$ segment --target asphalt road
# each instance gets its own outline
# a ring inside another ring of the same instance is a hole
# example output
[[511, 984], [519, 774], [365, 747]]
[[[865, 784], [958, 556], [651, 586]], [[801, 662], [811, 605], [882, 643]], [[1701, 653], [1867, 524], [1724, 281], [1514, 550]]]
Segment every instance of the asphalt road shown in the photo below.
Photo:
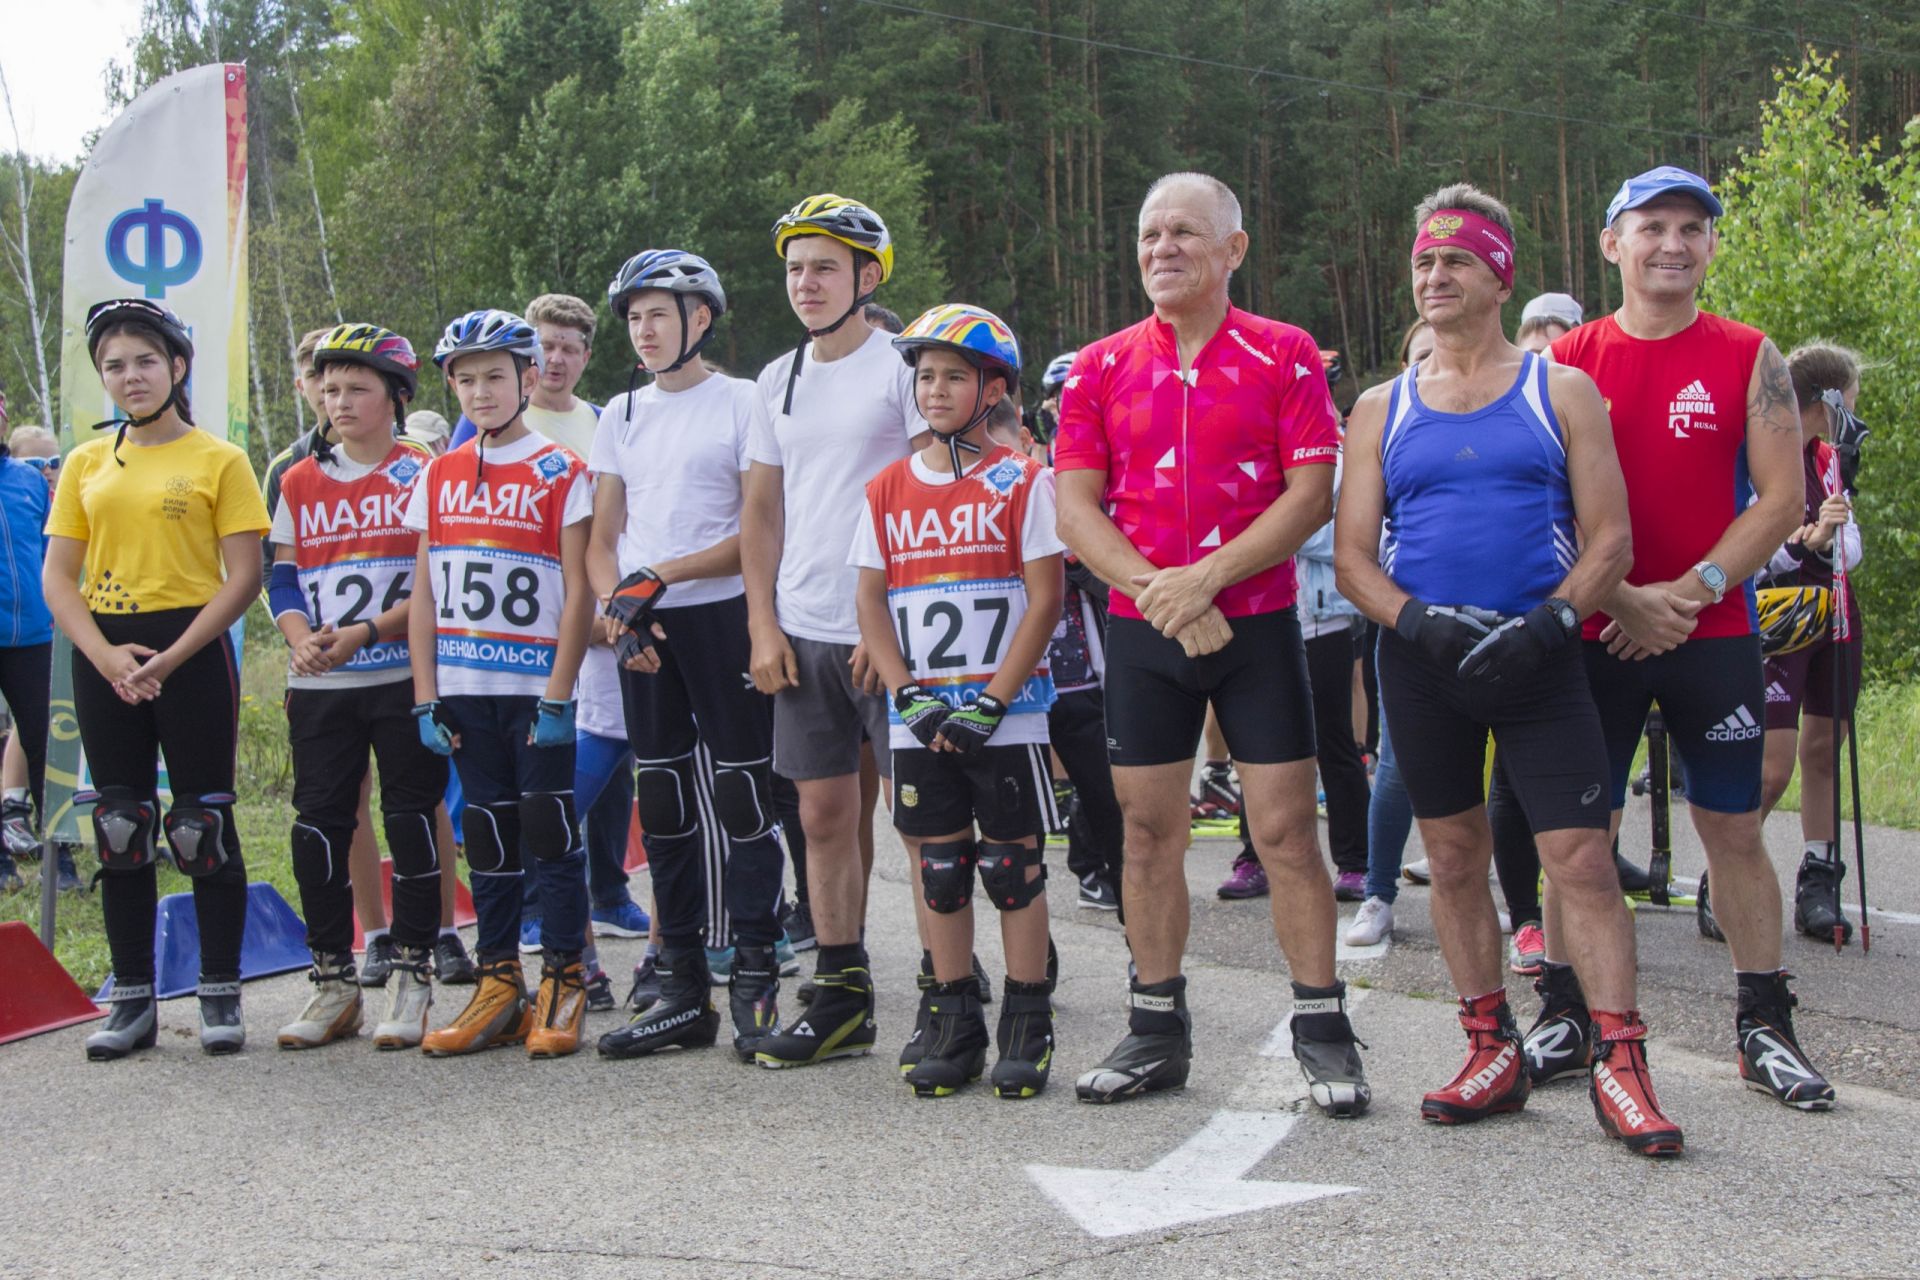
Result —
[[[199, 1055], [190, 999], [164, 1005], [161, 1047], [124, 1064], [86, 1064], [80, 1027], [0, 1048], [0, 1274], [30, 1276], [891, 1276], [1020, 1277], [1916, 1275], [1920, 1268], [1920, 836], [1870, 832], [1875, 918], [1871, 956], [1789, 940], [1804, 1042], [1840, 1088], [1841, 1106], [1824, 1116], [1793, 1113], [1739, 1086], [1731, 1056], [1732, 989], [1724, 949], [1698, 939], [1689, 912], [1639, 912], [1644, 1001], [1662, 1104], [1687, 1129], [1687, 1157], [1667, 1164], [1631, 1158], [1599, 1134], [1582, 1086], [1542, 1089], [1523, 1114], [1460, 1130], [1422, 1125], [1417, 1098], [1456, 1071], [1462, 1047], [1421, 888], [1401, 893], [1394, 945], [1341, 967], [1365, 992], [1355, 1011], [1376, 1096], [1371, 1115], [1335, 1123], [1304, 1104], [1296, 1068], [1269, 1043], [1288, 1001], [1264, 902], [1222, 903], [1212, 896], [1233, 846], [1204, 840], [1189, 855], [1196, 910], [1190, 973], [1198, 1061], [1187, 1091], [1102, 1109], [1076, 1103], [1070, 1083], [1122, 1030], [1125, 951], [1112, 917], [1077, 909], [1064, 873], [1050, 887], [1062, 964], [1055, 1087], [1034, 1102], [1004, 1103], [977, 1089], [949, 1100], [917, 1101], [897, 1079], [892, 1059], [912, 1019], [914, 946], [901, 850], [883, 833], [870, 936], [880, 988], [881, 1052], [870, 1058], [779, 1074], [739, 1064], [722, 1049], [636, 1062], [531, 1062], [514, 1050], [451, 1062], [376, 1053], [367, 1041], [293, 1055], [272, 1048], [273, 1030], [301, 1007], [308, 984], [295, 974], [247, 987], [248, 1052], [219, 1062]], [[1784, 875], [1797, 857], [1797, 819], [1782, 814], [1771, 831]], [[1701, 859], [1682, 823], [1675, 872], [1695, 876]], [[616, 974], [637, 959], [640, 943], [608, 943], [603, 955]], [[1645, 818], [1630, 813], [1627, 851], [1643, 857]], [[449, 1020], [465, 997], [450, 991], [435, 1016]], [[998, 941], [985, 937], [980, 950], [997, 976]], [[1523, 1022], [1536, 998], [1513, 980]]]

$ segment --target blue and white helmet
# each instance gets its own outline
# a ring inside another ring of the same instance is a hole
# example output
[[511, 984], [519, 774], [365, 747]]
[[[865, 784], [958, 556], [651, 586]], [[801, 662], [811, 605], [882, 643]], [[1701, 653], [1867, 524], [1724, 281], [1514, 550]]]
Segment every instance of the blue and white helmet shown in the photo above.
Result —
[[705, 259], [695, 254], [673, 249], [650, 249], [638, 253], [624, 263], [608, 286], [609, 305], [615, 316], [626, 320], [631, 295], [644, 290], [659, 289], [679, 295], [697, 298], [707, 303], [716, 318], [727, 310], [726, 296], [716, 271]]
[[498, 351], [526, 360], [544, 373], [544, 355], [534, 327], [518, 314], [498, 309], [483, 309], [467, 313], [449, 323], [434, 349], [433, 362], [445, 372], [452, 360], [462, 355]]
[[1044, 394], [1050, 395], [1066, 383], [1078, 351], [1070, 351], [1057, 356], [1046, 366], [1041, 379], [1041, 387]]

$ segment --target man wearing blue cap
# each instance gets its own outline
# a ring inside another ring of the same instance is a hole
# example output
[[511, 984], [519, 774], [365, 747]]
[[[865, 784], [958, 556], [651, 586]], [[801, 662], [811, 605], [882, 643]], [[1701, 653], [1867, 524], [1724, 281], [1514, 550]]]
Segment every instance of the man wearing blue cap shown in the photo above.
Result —
[[[1688, 778], [1687, 799], [1707, 856], [1716, 913], [1730, 947], [1737, 978], [1736, 1030], [1743, 1081], [1799, 1110], [1828, 1110], [1835, 1094], [1798, 1045], [1790, 1013], [1796, 1002], [1781, 966], [1781, 892], [1763, 841], [1760, 806], [1765, 700], [1750, 578], [1800, 521], [1803, 492], [1800, 421], [1787, 364], [1766, 334], [1699, 309], [1695, 296], [1716, 249], [1721, 204], [1701, 176], [1665, 165], [1625, 181], [1607, 210], [1601, 252], [1620, 269], [1624, 300], [1618, 312], [1572, 331], [1553, 345], [1553, 358], [1588, 373], [1606, 399], [1628, 492], [1635, 563], [1624, 581], [1585, 626], [1587, 672], [1609, 749], [1614, 829], [1618, 829], [1630, 764], [1652, 702], [1658, 702]], [[1543, 1010], [1525, 1045], [1536, 1083], [1570, 1073], [1606, 1047], [1580, 1035], [1592, 1019], [1569, 967], [1559, 913], [1549, 892], [1545, 914], [1548, 949]]]

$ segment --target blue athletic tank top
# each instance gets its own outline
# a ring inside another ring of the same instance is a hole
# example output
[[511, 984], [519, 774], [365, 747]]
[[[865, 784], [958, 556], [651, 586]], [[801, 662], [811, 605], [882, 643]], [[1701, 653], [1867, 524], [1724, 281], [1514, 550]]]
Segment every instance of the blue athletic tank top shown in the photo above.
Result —
[[1381, 452], [1386, 494], [1386, 518], [1381, 557], [1382, 567], [1403, 590], [1432, 604], [1473, 606], [1519, 615], [1544, 601], [1564, 579], [1576, 557], [1576, 534], [1564, 438], [1548, 397], [1547, 361], [1527, 352], [1515, 384], [1505, 395], [1471, 414], [1445, 413], [1423, 404], [1417, 390], [1417, 365], [1402, 373], [1392, 389]]

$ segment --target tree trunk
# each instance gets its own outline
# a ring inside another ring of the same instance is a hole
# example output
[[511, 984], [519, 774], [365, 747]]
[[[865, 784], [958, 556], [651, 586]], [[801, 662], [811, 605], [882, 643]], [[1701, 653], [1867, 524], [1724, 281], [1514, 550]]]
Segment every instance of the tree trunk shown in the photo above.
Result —
[[[1055, 346], [1061, 345], [1063, 329], [1061, 310], [1062, 268], [1060, 249], [1058, 135], [1053, 120], [1055, 112], [1051, 35], [1042, 35], [1041, 40], [1042, 90], [1044, 106], [1048, 119], [1044, 151], [1044, 179], [1051, 295], [1048, 329]], [[1038, 22], [1043, 31], [1051, 31], [1051, 0], [1040, 0]], [[1012, 252], [1011, 229], [1009, 225], [1008, 253], [1010, 266]]]
[[[1096, 55], [1090, 65], [1091, 112], [1095, 122], [1092, 128], [1092, 224], [1096, 231], [1090, 266], [1094, 282], [1094, 328], [1101, 336], [1109, 332], [1108, 291], [1106, 285], [1109, 248], [1105, 234], [1104, 163], [1104, 118], [1102, 111], [1100, 89], [1100, 61]], [[1088, 0], [1087, 21], [1089, 37], [1094, 35], [1096, 0]]]
[[18, 244], [0, 228], [0, 235], [5, 238], [9, 262], [21, 288], [28, 317], [29, 337], [33, 350], [33, 372], [37, 382], [40, 416], [45, 425], [57, 435], [59, 431], [46, 356], [45, 337], [50, 323], [52, 299], [43, 313], [33, 270], [30, 211], [34, 186], [28, 180], [28, 157], [24, 154], [8, 84], [0, 71], [0, 98], [4, 103], [14, 142], [13, 164], [19, 213]]

